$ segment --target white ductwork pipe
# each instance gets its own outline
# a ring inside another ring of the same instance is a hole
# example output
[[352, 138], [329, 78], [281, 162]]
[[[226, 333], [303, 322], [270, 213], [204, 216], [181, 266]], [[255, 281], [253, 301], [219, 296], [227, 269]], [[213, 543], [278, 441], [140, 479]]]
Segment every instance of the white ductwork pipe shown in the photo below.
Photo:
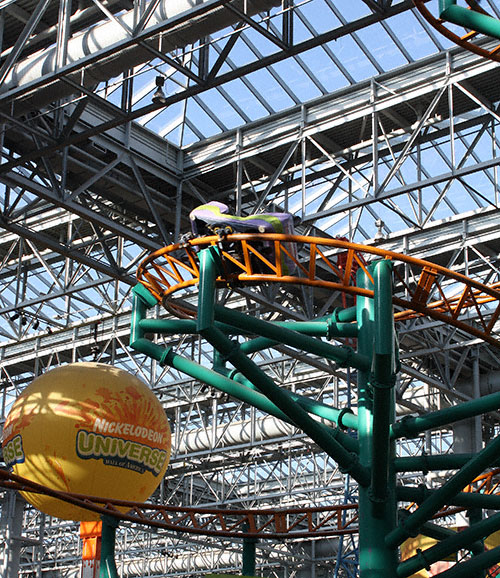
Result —
[[[67, 47], [67, 64], [62, 70], [56, 70], [56, 45], [40, 51], [15, 64], [0, 88], [0, 94], [22, 87], [28, 87], [44, 78], [52, 84], [37, 90], [32, 102], [39, 107], [49, 102], [72, 94], [76, 90], [66, 83], [58, 81], [58, 77], [63, 74], [67, 78], [85, 86], [92, 86], [117, 76], [124, 71], [153, 59], [155, 55], [139, 43], [135, 43], [131, 33], [136, 23], [136, 16], [133, 10], [116, 17], [116, 21], [110, 20], [95, 26], [69, 39]], [[150, 32], [147, 43], [156, 50], [165, 53], [192, 43], [208, 35], [238, 22], [238, 16], [224, 5], [200, 12], [200, 8], [209, 8], [210, 4], [214, 4], [214, 0], [161, 0], [141, 33]], [[280, 0], [232, 0], [225, 3], [243, 11], [246, 6], [246, 13], [251, 16], [280, 4]], [[67, 69], [76, 63], [82, 64], [73, 73]], [[182, 24], [174, 25], [182, 17]], [[174, 27], [165, 27], [169, 21]], [[90, 63], [85, 66], [86, 59]]]
[[234, 552], [221, 552], [215, 551], [198, 554], [194, 553], [187, 554], [172, 552], [167, 552], [164, 557], [154, 555], [148, 556], [145, 554], [143, 559], [135, 561], [126, 561], [120, 562], [117, 555], [117, 567], [118, 571], [129, 577], [138, 576], [142, 577], [146, 574], [164, 575], [167, 572], [182, 572], [186, 574], [200, 570], [215, 571], [219, 568], [238, 568], [241, 564], [241, 555]]
[[[178, 572], [188, 573], [202, 570], [216, 572], [240, 567], [242, 562], [242, 553], [231, 551], [222, 552], [213, 550], [202, 553], [186, 553], [182, 551], [176, 552], [175, 550], [166, 552], [164, 556], [153, 554], [137, 561], [129, 560], [118, 561], [118, 570], [128, 577], [150, 574], [162, 575], [167, 573]], [[329, 562], [333, 564], [337, 554], [339, 538], [317, 540], [304, 543], [304, 556], [302, 560], [296, 560], [296, 578], [307, 578], [313, 576], [313, 566], [319, 562]], [[275, 563], [281, 564], [278, 559]]]
[[182, 436], [178, 447], [174, 448], [174, 451], [177, 456], [194, 452], [207, 451], [215, 448], [226, 448], [232, 446], [262, 441], [291, 436], [296, 431], [294, 427], [274, 417], [270, 416], [256, 419], [253, 426], [250, 420], [242, 422], [236, 422], [230, 425], [220, 425], [214, 430], [207, 428], [201, 428], [193, 431], [189, 431]]

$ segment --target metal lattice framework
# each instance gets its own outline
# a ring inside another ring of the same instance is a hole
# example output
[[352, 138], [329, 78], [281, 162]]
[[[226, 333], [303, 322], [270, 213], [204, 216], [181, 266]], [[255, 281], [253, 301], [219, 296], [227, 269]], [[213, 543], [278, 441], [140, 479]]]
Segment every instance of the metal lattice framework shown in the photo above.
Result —
[[[237, 2], [207, 1], [173, 15], [159, 12], [160, 2], [84, 1], [78, 5], [65, 0], [0, 2], [1, 49], [0, 58], [0, 279], [2, 420], [17, 394], [38, 374], [61, 362], [93, 359], [116, 364], [143, 377], [162, 400], [172, 426], [176, 451], [167, 477], [151, 501], [158, 503], [244, 508], [321, 506], [358, 500], [349, 479], [304, 436], [244, 405], [203, 388], [199, 383], [133, 354], [128, 347], [131, 294], [137, 265], [150, 253], [177, 241], [189, 227], [187, 213], [197, 205], [213, 199], [226, 201], [241, 216], [264, 210], [288, 210], [297, 217], [299, 234], [327, 237], [345, 236], [349, 241], [430, 261], [494, 289], [500, 280], [498, 220], [498, 72], [496, 63], [461, 49], [435, 31], [409, 0], [309, 1], [256, 4], [257, 10], [245, 13]], [[500, 360], [495, 346], [458, 327], [449, 328], [438, 320], [419, 316], [398, 322], [402, 372], [396, 385], [399, 416], [450, 406], [493, 390]], [[180, 539], [166, 532], [151, 533], [125, 524], [117, 556], [123, 576], [199, 576], [213, 570], [233, 572], [241, 568], [239, 547], [231, 542]], [[25, 540], [8, 542], [20, 555], [20, 575], [76, 576], [79, 564], [78, 535], [70, 523], [50, 519], [21, 505], [6, 491], [1, 525]], [[258, 548], [258, 560], [272, 577], [355, 575], [356, 538], [346, 537], [338, 543], [303, 540], [287, 546], [278, 541]], [[281, 384], [293, 382], [299, 393], [336, 405], [357, 404], [351, 389], [356, 373], [318, 359], [306, 364], [293, 350], [285, 347], [255, 354], [255, 360]], [[342, 302], [341, 293], [321, 294], [308, 288], [280, 293], [268, 286], [223, 289], [220, 300], [242, 310], [251, 302], [261, 318], [301, 321]], [[474, 436], [446, 430], [399, 444], [401, 458], [454, 451], [454, 444], [474, 451], [496, 431], [494, 414], [474, 424]], [[497, 340], [493, 306], [472, 293], [453, 303], [445, 291], [451, 310]], [[95, 36], [102, 26], [114, 27], [112, 42], [84, 55], [74, 51], [79, 38]], [[181, 354], [204, 361], [211, 353], [193, 336], [172, 336], [171, 342]], [[45, 52], [53, 54], [54, 65], [21, 80], [14, 77]], [[447, 475], [411, 470], [407, 477], [431, 487]], [[482, 8], [497, 18], [496, 3], [483, 0]], [[422, 276], [423, 291], [440, 289]], [[186, 26], [192, 24], [199, 37], [186, 36]], [[163, 95], [157, 93], [157, 77], [164, 79]], [[411, 290], [421, 273], [411, 273]]]

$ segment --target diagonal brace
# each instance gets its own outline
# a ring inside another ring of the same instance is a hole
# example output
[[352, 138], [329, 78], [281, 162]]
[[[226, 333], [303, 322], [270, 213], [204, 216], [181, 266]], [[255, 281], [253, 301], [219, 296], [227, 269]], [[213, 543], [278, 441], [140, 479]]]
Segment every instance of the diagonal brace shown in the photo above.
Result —
[[407, 538], [416, 533], [421, 525], [428, 520], [442, 507], [468, 484], [497, 458], [500, 454], [500, 436], [498, 436], [492, 441], [441, 487], [427, 497], [422, 503], [417, 510], [413, 513], [387, 536], [386, 541], [387, 545], [391, 547], [395, 547], [401, 544]]

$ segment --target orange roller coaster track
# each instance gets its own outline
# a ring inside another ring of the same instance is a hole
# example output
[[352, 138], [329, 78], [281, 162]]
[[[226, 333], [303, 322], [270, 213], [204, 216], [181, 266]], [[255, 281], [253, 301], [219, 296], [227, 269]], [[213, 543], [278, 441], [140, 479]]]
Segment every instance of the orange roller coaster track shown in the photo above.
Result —
[[291, 539], [350, 534], [358, 533], [358, 504], [351, 504], [317, 507], [282, 509], [227, 509], [186, 507], [124, 501], [57, 491], [0, 469], [0, 486], [24, 492], [42, 493], [62, 500], [102, 515], [108, 515], [131, 522], [177, 532], [198, 535], [232, 538]]
[[[356, 286], [354, 272], [360, 267], [370, 276], [365, 263], [371, 259], [387, 259], [394, 262], [395, 288], [393, 300], [396, 309], [395, 320], [400, 321], [426, 316], [453, 326], [500, 349], [500, 340], [492, 333], [500, 314], [500, 283], [488, 285], [436, 264], [394, 252], [337, 239], [271, 234], [236, 234], [222, 237], [215, 236], [192, 239], [185, 243], [171, 245], [158, 250], [147, 257], [138, 268], [138, 280], [169, 309], [182, 316], [185, 312], [171, 301], [173, 295], [196, 285], [199, 281], [198, 251], [208, 246], [218, 247], [222, 258], [223, 270], [217, 280], [220, 285], [234, 285], [272, 283], [304, 285], [371, 297], [374, 292]], [[299, 246], [301, 257], [297, 257]]]
[[[181, 533], [237, 539], [250, 537], [264, 539], [302, 539], [316, 537], [338, 536], [358, 533], [358, 504], [354, 503], [333, 506], [281, 509], [224, 509], [173, 506], [134, 502], [103, 498], [54, 490], [6, 471], [0, 469], [0, 487], [26, 492], [42, 493], [62, 500], [102, 515], [106, 515], [130, 522]], [[478, 476], [463, 492], [498, 495], [500, 467]], [[433, 517], [438, 519], [466, 510], [462, 507], [445, 507]]]

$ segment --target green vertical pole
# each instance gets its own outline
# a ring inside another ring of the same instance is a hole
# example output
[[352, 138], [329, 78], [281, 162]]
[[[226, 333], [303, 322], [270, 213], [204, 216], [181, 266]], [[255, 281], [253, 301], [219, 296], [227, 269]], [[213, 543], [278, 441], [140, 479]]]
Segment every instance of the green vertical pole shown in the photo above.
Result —
[[[388, 548], [385, 544], [385, 536], [396, 524], [396, 505], [394, 489], [395, 484], [393, 467], [388, 471], [388, 490], [385, 502], [385, 508], [373, 508], [372, 487], [368, 488], [359, 486], [359, 564], [360, 578], [392, 578], [396, 576], [397, 558], [397, 548]], [[370, 469], [377, 466], [373, 461], [373, 397], [370, 385], [370, 370], [358, 370], [358, 432], [360, 465]], [[374, 350], [375, 313], [373, 299], [367, 297], [357, 296], [357, 320], [359, 329], [358, 340], [358, 353], [362, 356], [373, 358]], [[360, 268], [357, 274], [357, 283], [360, 288], [374, 289], [370, 277]]]
[[214, 322], [215, 283], [218, 273], [218, 263], [220, 259], [219, 253], [215, 247], [211, 246], [199, 252], [200, 272], [198, 305], [198, 310], [196, 328], [197, 332], [201, 332], [213, 326]]
[[394, 388], [395, 382], [395, 348], [394, 321], [392, 303], [392, 261], [384, 260], [376, 263], [373, 268], [374, 280], [374, 351], [371, 377], [370, 382], [373, 399], [373, 413], [371, 487], [370, 495], [373, 505], [373, 511], [375, 516], [382, 518], [386, 515], [390, 503], [394, 503], [394, 480], [393, 463], [395, 451], [394, 443], [390, 438], [390, 426], [394, 422], [395, 414]]
[[[251, 537], [245, 537], [243, 540], [242, 572], [243, 576], [255, 576], [256, 568], [256, 550], [257, 538]], [[248, 525], [244, 525], [243, 529], [246, 533], [248, 530]]]
[[102, 516], [102, 529], [101, 550], [100, 569], [99, 578], [118, 578], [118, 575], [115, 560], [116, 529], [118, 526], [118, 520], [108, 516]]

